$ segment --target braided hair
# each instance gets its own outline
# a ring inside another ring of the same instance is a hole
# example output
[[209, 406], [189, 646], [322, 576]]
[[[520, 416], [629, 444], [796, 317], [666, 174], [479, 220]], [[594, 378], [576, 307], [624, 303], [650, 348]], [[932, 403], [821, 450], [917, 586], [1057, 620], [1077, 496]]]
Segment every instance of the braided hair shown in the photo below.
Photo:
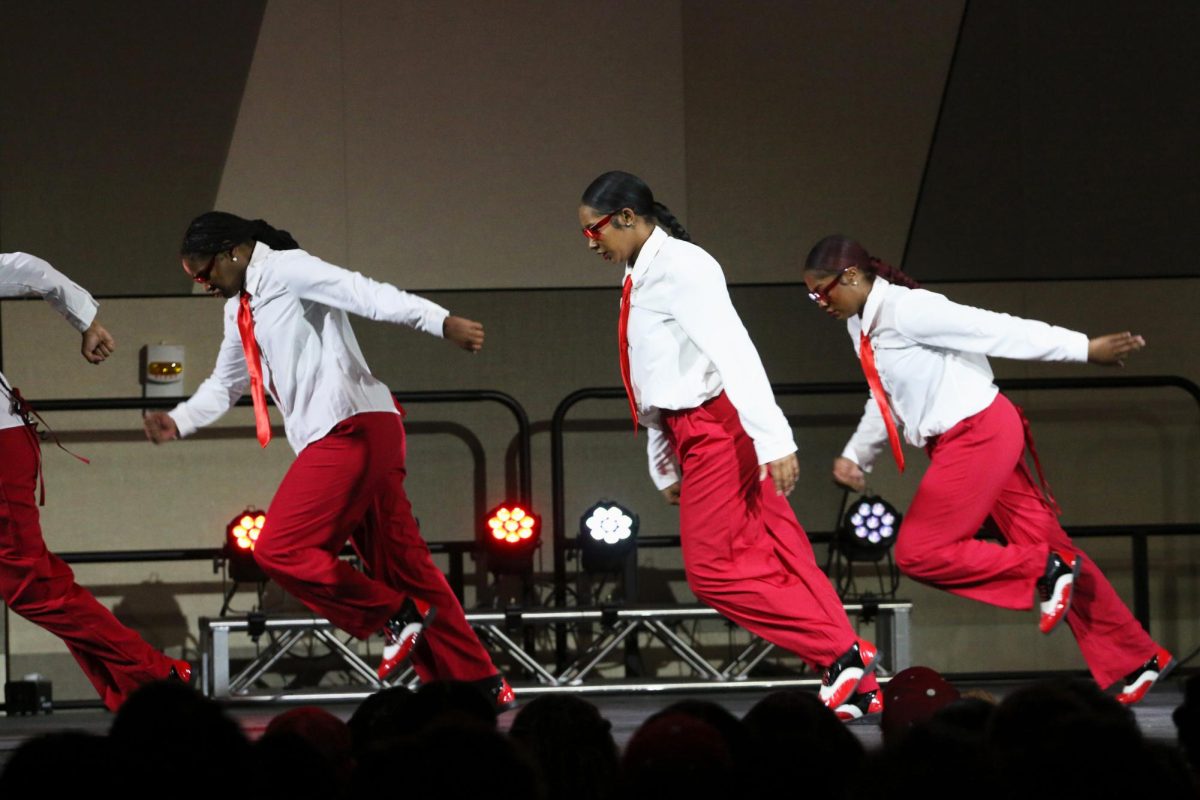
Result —
[[211, 211], [196, 217], [187, 228], [181, 247], [181, 255], [210, 255], [226, 251], [240, 244], [248, 242], [261, 242], [275, 250], [299, 249], [299, 243], [286, 231], [276, 229], [262, 219], [248, 220], [227, 212]]
[[870, 255], [861, 244], [843, 235], [830, 235], [819, 241], [810, 251], [805, 262], [804, 271], [814, 273], [820, 276], [832, 276], [840, 270], [853, 266], [858, 268], [870, 277], [879, 276], [892, 283], [915, 289], [921, 287], [918, 282], [900, 269]]
[[583, 194], [581, 202], [603, 215], [617, 212], [628, 207], [638, 216], [648, 217], [664, 227], [673, 238], [690, 242], [691, 238], [686, 229], [664, 204], [655, 200], [649, 186], [638, 177], [622, 171], [609, 171], [596, 178], [587, 188]]

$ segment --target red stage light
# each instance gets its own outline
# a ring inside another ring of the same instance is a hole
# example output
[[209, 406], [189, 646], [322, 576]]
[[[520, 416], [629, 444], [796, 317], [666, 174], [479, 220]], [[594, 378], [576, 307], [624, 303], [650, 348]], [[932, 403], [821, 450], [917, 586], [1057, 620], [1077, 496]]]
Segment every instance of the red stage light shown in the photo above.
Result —
[[501, 506], [490, 514], [487, 524], [493, 539], [510, 544], [516, 544], [533, 539], [537, 532], [537, 517], [519, 506], [509, 507]]
[[505, 504], [494, 509], [487, 517], [483, 541], [489, 556], [489, 568], [498, 572], [524, 572], [531, 568], [533, 551], [537, 548], [540, 536], [540, 520], [537, 515], [518, 504]]
[[225, 556], [228, 560], [230, 574], [235, 582], [261, 582], [267, 580], [254, 559], [253, 551], [265, 524], [266, 516], [262, 513], [250, 507], [230, 521], [226, 528]]

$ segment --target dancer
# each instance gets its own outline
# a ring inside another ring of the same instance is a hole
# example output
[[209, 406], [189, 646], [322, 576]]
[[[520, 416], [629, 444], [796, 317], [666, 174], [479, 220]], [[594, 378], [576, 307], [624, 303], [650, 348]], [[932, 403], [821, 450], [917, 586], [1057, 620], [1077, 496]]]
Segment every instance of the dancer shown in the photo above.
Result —
[[[169, 412], [146, 415], [147, 437], [157, 444], [188, 435], [221, 417], [248, 387], [253, 397], [258, 441], [265, 447], [271, 435], [264, 390], [269, 390], [283, 417], [288, 442], [298, 454], [272, 500], [253, 555], [266, 574], [318, 614], [360, 639], [382, 634], [386, 645], [377, 675], [385, 680], [409, 657], [421, 680], [450, 679], [476, 682], [503, 709], [515, 705], [514, 694], [467, 623], [462, 608], [421, 537], [402, 483], [406, 475], [403, 415], [387, 387], [369, 373], [346, 312], [405, 325], [444, 338], [471, 353], [481, 350], [485, 336], [481, 324], [451, 314], [432, 302], [327, 263], [303, 251], [290, 235], [260, 220], [249, 221], [222, 211], [197, 216], [186, 232], [181, 250], [184, 271], [211, 294], [226, 297], [223, 340], [214, 370], [192, 397]], [[365, 575], [337, 557], [349, 538], [370, 573]]]
[[[1147, 635], [1098, 568], [1071, 541], [1057, 521], [1058, 509], [1046, 486], [1025, 415], [996, 388], [986, 356], [1117, 365], [1146, 345], [1142, 337], [1125, 332], [1092, 338], [1059, 327], [953, 303], [942, 295], [923, 290], [905, 273], [870, 256], [860, 244], [843, 236], [829, 236], [817, 243], [807, 257], [803, 276], [812, 300], [833, 317], [845, 320], [872, 392], [859, 426], [832, 469], [835, 482], [860, 492], [878, 453], [889, 444], [901, 471], [904, 463], [898, 425], [909, 443], [926, 449], [932, 459], [908, 510], [895, 546], [898, 567], [912, 578], [959, 595], [1008, 609], [1031, 609], [1035, 590], [1040, 598], [1040, 630], [1048, 634], [1065, 618], [1097, 683], [1106, 688], [1124, 676], [1125, 682], [1117, 697], [1123, 704], [1137, 703], [1173, 666], [1172, 656]], [[988, 519], [1006, 545], [973, 538]], [[1035, 485], [1023, 457], [1028, 447], [1045, 493]]]
[[[0, 393], [5, 405], [0, 411], [0, 595], [11, 610], [62, 639], [110, 711], [115, 711], [132, 691], [145, 683], [170, 678], [189, 681], [191, 664], [159, 652], [119, 621], [85, 589], [76, 583], [71, 568], [46, 548], [41, 531], [35, 491], [41, 482], [42, 463], [36, 415], [17, 390], [0, 374]], [[82, 334], [81, 354], [89, 363], [100, 364], [115, 350], [115, 340], [97, 319], [98, 304], [91, 295], [44, 260], [24, 253], [0, 253], [0, 297], [37, 296], [45, 300]]]
[[683, 559], [688, 582], [695, 595], [747, 630], [793, 652], [824, 673], [819, 698], [846, 718], [882, 710], [882, 694], [872, 673], [878, 657], [874, 646], [856, 635], [830, 582], [817, 566], [812, 549], [786, 498], [796, 483], [798, 467], [791, 427], [776, 404], [759, 356], [731, 302], [720, 265], [691, 241], [685, 229], [640, 178], [624, 172], [607, 172], [585, 190], [578, 215], [590, 251], [625, 270], [618, 338], [621, 371], [634, 420], [647, 426], [651, 478], [670, 503], [679, 504]]

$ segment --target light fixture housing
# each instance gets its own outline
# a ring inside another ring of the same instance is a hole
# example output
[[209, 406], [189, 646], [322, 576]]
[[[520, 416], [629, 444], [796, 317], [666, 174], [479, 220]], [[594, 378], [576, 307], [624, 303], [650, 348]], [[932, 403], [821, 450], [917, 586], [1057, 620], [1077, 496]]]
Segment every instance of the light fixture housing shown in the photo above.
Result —
[[883, 559], [894, 545], [902, 523], [902, 515], [895, 507], [879, 496], [871, 495], [851, 501], [837, 533], [838, 550], [851, 562], [875, 562]]
[[236, 582], [264, 582], [268, 579], [256, 562], [253, 552], [266, 520], [266, 514], [253, 507], [249, 507], [229, 522], [226, 527], [224, 550], [230, 577]]
[[506, 503], [492, 509], [488, 514], [481, 532], [482, 545], [487, 554], [489, 571], [496, 573], [513, 574], [525, 574], [532, 571], [532, 557], [540, 543], [541, 529], [541, 518], [521, 503]]
[[605, 573], [617, 571], [623, 567], [631, 553], [636, 552], [639, 518], [635, 512], [612, 500], [602, 499], [590, 506], [580, 517], [578, 545], [581, 553], [581, 560], [584, 571], [590, 573]]

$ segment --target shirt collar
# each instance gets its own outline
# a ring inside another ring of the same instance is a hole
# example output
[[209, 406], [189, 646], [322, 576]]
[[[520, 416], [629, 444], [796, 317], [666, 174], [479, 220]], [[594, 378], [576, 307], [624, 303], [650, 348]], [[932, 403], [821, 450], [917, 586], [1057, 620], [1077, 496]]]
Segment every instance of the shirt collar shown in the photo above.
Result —
[[253, 297], [257, 295], [262, 276], [262, 267], [263, 263], [272, 251], [271, 247], [261, 242], [256, 242], [245, 273], [243, 291]]
[[874, 280], [866, 302], [861, 313], [862, 321], [862, 330], [869, 335], [874, 325], [875, 320], [890, 283], [886, 280], [877, 276]]
[[628, 276], [633, 275], [635, 283], [639, 282], [644, 276], [663, 244], [671, 237], [661, 228], [655, 225], [654, 230], [642, 246], [633, 265], [627, 264], [624, 275]]

